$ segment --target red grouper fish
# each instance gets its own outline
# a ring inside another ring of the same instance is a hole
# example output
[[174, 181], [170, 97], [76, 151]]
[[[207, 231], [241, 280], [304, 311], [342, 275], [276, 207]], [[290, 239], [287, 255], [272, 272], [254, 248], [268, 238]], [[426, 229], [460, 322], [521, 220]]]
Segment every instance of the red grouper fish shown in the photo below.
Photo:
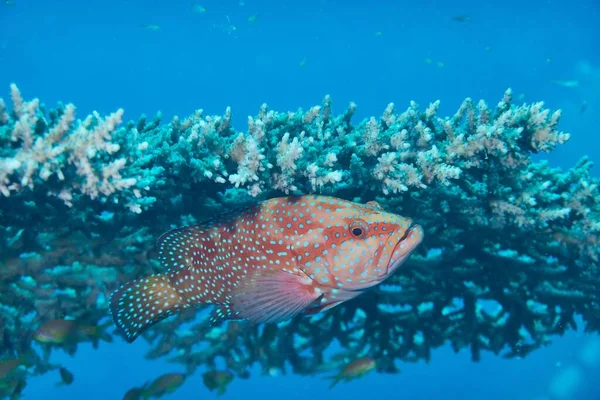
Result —
[[410, 255], [423, 240], [423, 229], [408, 218], [386, 212], [374, 201], [361, 204], [327, 196], [306, 195], [275, 198], [254, 205], [241, 211], [232, 212], [197, 225], [188, 226], [166, 232], [158, 240], [159, 259], [166, 272], [126, 283], [111, 295], [110, 308], [114, 322], [125, 333], [127, 341], [131, 343], [148, 327], [184, 309], [203, 304], [216, 305], [211, 315], [211, 323], [226, 320], [249, 320], [256, 323], [272, 323], [284, 321], [299, 314], [308, 315], [327, 310], [355, 297], [388, 278]]

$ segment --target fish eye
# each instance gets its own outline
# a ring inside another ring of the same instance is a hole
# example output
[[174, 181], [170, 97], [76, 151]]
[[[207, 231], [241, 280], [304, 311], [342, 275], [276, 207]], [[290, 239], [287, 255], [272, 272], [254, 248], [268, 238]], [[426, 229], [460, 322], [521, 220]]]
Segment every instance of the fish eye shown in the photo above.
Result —
[[356, 227], [352, 229], [352, 232], [354, 236], [361, 236], [363, 232], [361, 228], [357, 227]]
[[368, 225], [365, 221], [361, 220], [355, 220], [349, 225], [349, 230], [352, 236], [356, 238], [361, 239], [365, 237], [367, 233], [368, 229]]

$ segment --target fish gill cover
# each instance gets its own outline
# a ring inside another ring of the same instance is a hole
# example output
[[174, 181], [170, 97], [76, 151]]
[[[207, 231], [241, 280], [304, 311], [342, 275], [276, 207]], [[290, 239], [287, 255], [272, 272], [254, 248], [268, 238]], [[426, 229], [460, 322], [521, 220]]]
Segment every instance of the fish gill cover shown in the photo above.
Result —
[[[50, 110], [37, 99], [25, 101], [15, 84], [11, 86], [9, 105], [0, 100], [0, 339], [3, 359], [29, 360], [28, 374], [42, 374], [61, 367], [49, 362], [51, 348], [60, 345], [75, 353], [79, 339], [111, 341], [111, 335], [122, 335], [109, 321], [109, 295], [127, 281], [162, 272], [154, 243], [167, 230], [199, 222], [220, 212], [278, 196], [315, 193], [361, 202], [376, 201], [384, 210], [412, 218], [424, 227], [425, 239], [408, 261], [382, 285], [326, 312], [277, 324], [257, 325], [235, 321], [211, 327], [207, 319], [196, 319], [196, 309], [188, 309], [144, 331], [140, 337], [152, 344], [148, 358], [168, 357], [192, 373], [198, 367], [213, 369], [218, 358], [225, 359], [228, 372], [203, 376], [206, 382], [229, 381], [232, 375], [248, 378], [251, 365], [259, 363], [264, 370], [291, 370], [296, 374], [312, 374], [354, 359], [381, 372], [397, 372], [396, 360], [430, 360], [431, 351], [449, 342], [456, 351], [467, 347], [476, 361], [484, 350], [507, 357], [522, 356], [550, 342], [550, 336], [575, 328], [575, 315], [581, 315], [587, 331], [600, 331], [599, 270], [600, 197], [597, 180], [590, 177], [591, 162], [585, 158], [566, 172], [531, 158], [534, 153], [549, 152], [570, 137], [557, 129], [561, 111], [546, 110], [542, 102], [514, 105], [510, 89], [495, 107], [466, 98], [451, 117], [437, 116], [439, 100], [423, 108], [412, 101], [404, 110], [390, 103], [380, 116], [353, 123], [354, 103], [341, 114], [333, 114], [331, 98], [305, 111], [276, 112], [264, 104], [241, 133], [231, 126], [231, 108], [221, 116], [206, 116], [201, 109], [186, 118], [163, 122], [159, 116], [124, 122], [123, 109], [104, 117], [96, 113], [79, 120], [71, 103]], [[330, 358], [327, 352], [335, 342], [341, 344], [341, 353]], [[43, 342], [44, 354], [33, 353], [33, 341]], [[65, 318], [80, 322], [59, 325], [55, 320]]]

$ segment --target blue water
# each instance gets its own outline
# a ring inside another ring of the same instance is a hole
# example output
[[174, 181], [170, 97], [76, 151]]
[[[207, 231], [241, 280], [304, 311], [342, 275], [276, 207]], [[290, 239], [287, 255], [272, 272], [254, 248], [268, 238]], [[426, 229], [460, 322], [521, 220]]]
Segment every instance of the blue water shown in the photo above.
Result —
[[[124, 107], [126, 119], [137, 119], [142, 112], [151, 115], [160, 110], [167, 119], [175, 115], [183, 117], [201, 107], [209, 114], [221, 114], [227, 105], [233, 108], [235, 127], [244, 130], [247, 116], [256, 114], [263, 101], [276, 110], [294, 110], [320, 104], [326, 93], [333, 97], [334, 111], [342, 112], [351, 100], [359, 104], [356, 120], [371, 115], [380, 115], [390, 101], [403, 110], [411, 99], [422, 105], [441, 99], [440, 115], [452, 114], [466, 96], [496, 104], [508, 86], [526, 102], [544, 100], [550, 108], [563, 108], [562, 129], [573, 134], [571, 140], [550, 156], [553, 163], [568, 168], [586, 153], [595, 161], [600, 154], [600, 4], [599, 0], [482, 2], [478, 1], [315, 1], [291, 1], [217, 0], [196, 1], [116, 0], [95, 1], [53, 0], [14, 0], [14, 7], [0, 2], [0, 97], [8, 98], [9, 83], [16, 82], [26, 99], [37, 97], [50, 106], [59, 101], [75, 103], [80, 118], [95, 109], [102, 114]], [[325, 395], [327, 399], [368, 398], [421, 399], [582, 399], [600, 399], [600, 366], [582, 357], [583, 349], [599, 337], [572, 332], [523, 360], [503, 360], [486, 353], [480, 363], [471, 363], [468, 353], [455, 354], [448, 349], [435, 350], [431, 364], [405, 364], [400, 375], [372, 375], [328, 392], [326, 381], [294, 376], [233, 381], [224, 398], [295, 399]], [[102, 345], [97, 352], [83, 346], [74, 358], [56, 352], [55, 357], [77, 375], [74, 385], [55, 390], [55, 374], [31, 380], [25, 392], [26, 399], [88, 399], [120, 399], [127, 389], [179, 366], [144, 360], [145, 344], [141, 341], [131, 344]], [[199, 399], [215, 397], [204, 388], [198, 374], [171, 397], [175, 399]], [[552, 80], [578, 80], [579, 86], [573, 89], [557, 85]], [[469, 14], [471, 22], [455, 22], [452, 15]], [[194, 3], [206, 7], [205, 14], [192, 11]], [[143, 29], [143, 24], [159, 24], [160, 30]], [[249, 15], [258, 15], [254, 23], [248, 22]]]

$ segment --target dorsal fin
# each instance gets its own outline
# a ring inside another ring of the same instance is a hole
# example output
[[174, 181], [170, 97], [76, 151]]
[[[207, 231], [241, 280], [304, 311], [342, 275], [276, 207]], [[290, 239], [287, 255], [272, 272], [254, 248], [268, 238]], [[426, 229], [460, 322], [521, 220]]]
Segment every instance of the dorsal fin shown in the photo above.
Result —
[[158, 257], [160, 263], [167, 272], [171, 272], [187, 268], [194, 270], [194, 258], [201, 256], [201, 245], [202, 237], [206, 234], [200, 225], [192, 225], [184, 227], [170, 230], [161, 235], [157, 241]]
[[200, 237], [200, 226], [193, 225], [170, 230], [162, 234], [157, 241], [156, 245], [159, 253], [158, 259], [163, 267], [168, 272], [176, 271], [193, 265], [193, 249], [197, 248]]
[[238, 217], [245, 213], [250, 212], [255, 208], [260, 206], [259, 202], [254, 202], [248, 205], [244, 205], [227, 210], [216, 215], [197, 224], [191, 225], [169, 230], [161, 235], [158, 239], [156, 245], [159, 254], [158, 258], [161, 265], [167, 272], [176, 271], [188, 267], [194, 270], [194, 259], [198, 260], [202, 252], [202, 240], [207, 240], [211, 229], [220, 225], [224, 226], [235, 222]]

